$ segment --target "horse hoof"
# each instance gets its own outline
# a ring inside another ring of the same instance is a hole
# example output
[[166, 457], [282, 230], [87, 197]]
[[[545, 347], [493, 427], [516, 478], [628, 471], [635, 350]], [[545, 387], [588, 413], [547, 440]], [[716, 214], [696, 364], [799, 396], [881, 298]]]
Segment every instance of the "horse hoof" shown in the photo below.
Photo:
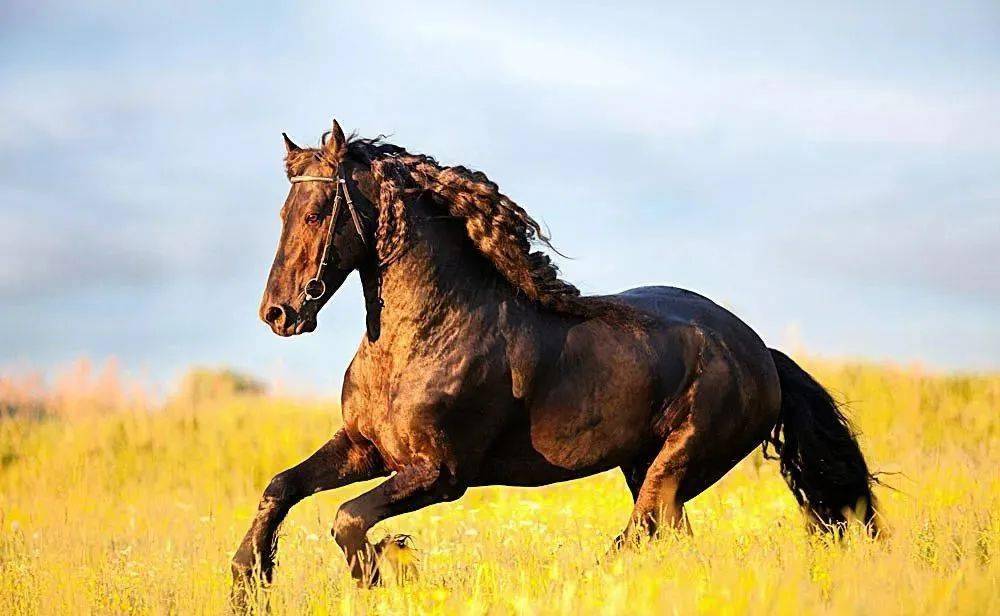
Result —
[[370, 589], [383, 586], [382, 578], [378, 569], [375, 569], [367, 575], [355, 579], [355, 583], [358, 589]]
[[247, 614], [252, 613], [257, 593], [252, 570], [240, 571], [234, 566], [233, 569], [233, 581], [230, 592], [230, 607], [233, 614]]
[[262, 597], [262, 591], [270, 584], [273, 568], [261, 569], [253, 564], [246, 564], [234, 559], [231, 564], [232, 578], [232, 584], [230, 594], [230, 605], [233, 612], [239, 614], [254, 613], [259, 605]]

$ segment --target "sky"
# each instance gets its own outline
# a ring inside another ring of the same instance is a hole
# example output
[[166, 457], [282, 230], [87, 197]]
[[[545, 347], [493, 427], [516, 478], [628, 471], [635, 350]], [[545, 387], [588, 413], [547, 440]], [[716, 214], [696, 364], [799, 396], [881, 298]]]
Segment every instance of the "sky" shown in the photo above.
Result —
[[334, 119], [365, 136], [387, 133], [398, 145], [482, 170], [551, 230], [565, 276], [587, 293], [607, 293], [647, 284], [669, 284], [702, 292], [740, 315], [772, 346], [796, 347], [817, 355], [922, 364], [936, 370], [1000, 370], [1000, 4], [995, 2], [777, 3], [496, 3], [378, 2], [334, 3], [71, 3], [14, 0], [0, 9], [0, 370], [50, 369], [82, 356], [99, 360], [114, 356], [127, 371], [159, 382], [172, 379], [190, 365], [230, 366], [315, 391], [335, 391], [365, 328], [360, 286], [354, 277], [322, 312], [316, 333], [280, 340], [257, 319], [257, 308], [279, 234], [278, 212], [288, 188], [282, 169], [282, 130], [302, 145], [314, 144]]

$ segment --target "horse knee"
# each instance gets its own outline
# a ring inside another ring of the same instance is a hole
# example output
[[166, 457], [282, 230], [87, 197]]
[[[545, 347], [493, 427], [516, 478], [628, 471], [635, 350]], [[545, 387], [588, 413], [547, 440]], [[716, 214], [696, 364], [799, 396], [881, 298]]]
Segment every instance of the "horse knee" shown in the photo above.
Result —
[[286, 470], [274, 476], [269, 483], [263, 494], [263, 499], [277, 501], [283, 503], [298, 500], [298, 486], [290, 472]]
[[453, 480], [447, 483], [443, 488], [441, 495], [443, 502], [451, 502], [459, 499], [465, 494], [468, 488], [467, 484]]
[[346, 549], [357, 546], [363, 539], [367, 530], [367, 523], [363, 513], [349, 502], [342, 505], [338, 510], [333, 527], [331, 531], [334, 539], [342, 549]]

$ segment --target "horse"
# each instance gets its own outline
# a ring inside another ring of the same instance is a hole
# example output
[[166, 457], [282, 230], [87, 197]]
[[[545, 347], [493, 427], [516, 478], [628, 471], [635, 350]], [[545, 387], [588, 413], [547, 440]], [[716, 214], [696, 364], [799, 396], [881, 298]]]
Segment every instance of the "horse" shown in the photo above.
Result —
[[482, 172], [446, 165], [383, 140], [346, 136], [336, 120], [315, 148], [299, 147], [285, 135], [285, 170], [291, 185], [281, 212], [282, 233], [260, 306], [260, 318], [280, 337], [315, 331], [319, 311], [354, 270], [359, 272], [366, 309], [366, 331], [344, 376], [341, 400], [343, 427], [305, 461], [274, 476], [264, 491], [255, 516], [232, 561], [234, 596], [272, 583], [279, 526], [290, 508], [310, 494], [384, 476], [382, 484], [340, 505], [331, 531], [359, 585], [379, 584], [378, 561], [366, 533], [378, 522], [437, 503], [453, 501], [474, 486], [542, 486], [620, 468], [634, 501], [633, 513], [611, 549], [654, 537], [665, 528], [690, 532], [683, 504], [709, 487], [757, 447], [773, 447], [785, 480], [813, 527], [835, 532], [857, 519], [872, 536], [878, 532], [872, 477], [850, 424], [830, 394], [787, 355], [770, 348], [738, 317], [697, 293], [665, 286], [642, 287], [607, 296], [585, 296], [561, 278], [545, 249], [552, 246], [536, 221]]

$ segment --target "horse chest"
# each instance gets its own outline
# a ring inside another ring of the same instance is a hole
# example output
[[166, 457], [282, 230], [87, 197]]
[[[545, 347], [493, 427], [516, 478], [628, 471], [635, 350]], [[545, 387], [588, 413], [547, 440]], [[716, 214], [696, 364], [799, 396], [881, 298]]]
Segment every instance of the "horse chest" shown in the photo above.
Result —
[[[481, 353], [434, 356], [410, 354], [405, 362], [393, 361], [399, 357], [370, 354], [360, 362], [356, 360], [349, 375], [351, 396], [345, 396], [344, 421], [377, 447], [391, 468], [400, 469], [420, 457], [446, 460], [454, 456], [457, 439], [475, 439], [461, 419], [480, 409], [469, 407], [469, 400], [481, 391], [491, 389], [491, 383], [502, 380], [489, 367], [496, 364]], [[345, 392], [349, 384], [345, 380]]]

